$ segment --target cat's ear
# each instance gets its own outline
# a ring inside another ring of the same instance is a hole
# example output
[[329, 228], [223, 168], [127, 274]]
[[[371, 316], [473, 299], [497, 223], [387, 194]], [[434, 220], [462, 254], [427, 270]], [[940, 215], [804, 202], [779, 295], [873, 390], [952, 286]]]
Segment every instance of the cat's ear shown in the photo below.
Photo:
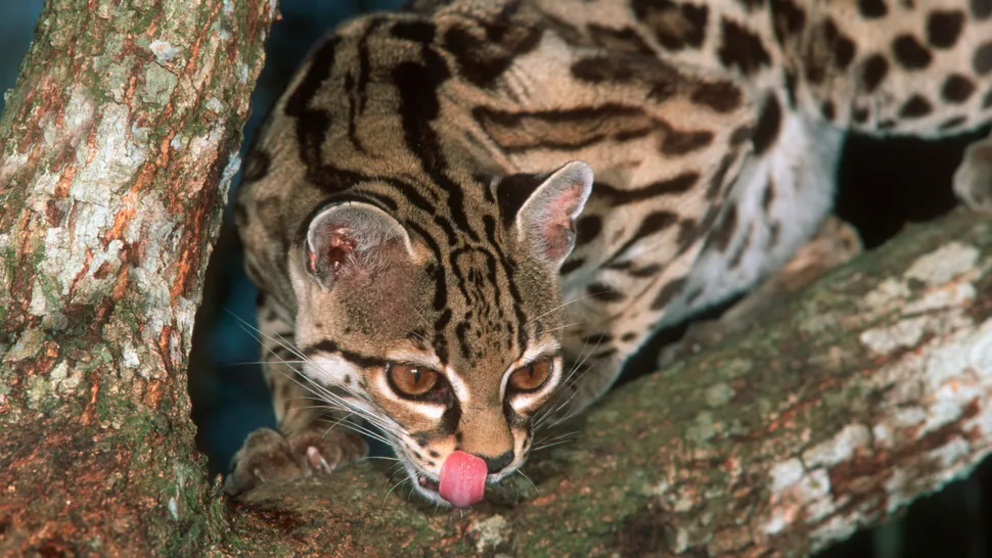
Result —
[[589, 165], [581, 161], [571, 161], [546, 177], [526, 200], [516, 214], [515, 227], [519, 241], [528, 246], [539, 256], [556, 266], [560, 265], [573, 249], [575, 240], [575, 221], [581, 212], [591, 192], [593, 181], [593, 171]]
[[354, 271], [370, 272], [383, 265], [387, 265], [398, 257], [410, 257], [414, 252], [406, 230], [397, 220], [384, 211], [372, 205], [359, 202], [344, 202], [323, 208], [310, 222], [305, 242], [307, 271], [318, 282], [329, 288], [345, 274]]

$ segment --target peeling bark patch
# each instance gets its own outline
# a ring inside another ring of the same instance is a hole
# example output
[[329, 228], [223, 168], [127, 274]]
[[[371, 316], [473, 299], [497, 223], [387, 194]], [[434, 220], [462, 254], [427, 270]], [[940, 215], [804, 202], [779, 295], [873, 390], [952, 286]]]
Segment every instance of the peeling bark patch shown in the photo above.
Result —
[[497, 549], [506, 542], [506, 537], [509, 531], [509, 526], [506, 520], [500, 515], [495, 515], [485, 519], [473, 521], [468, 530], [469, 534], [474, 535], [476, 539], [476, 549], [480, 554], [488, 550], [493, 551]]
[[980, 253], [975, 247], [956, 242], [950, 242], [936, 251], [916, 260], [905, 274], [907, 279], [916, 279], [929, 286], [933, 286], [946, 283], [958, 276], [974, 268]]
[[923, 336], [928, 321], [926, 317], [918, 317], [900, 321], [891, 326], [870, 329], [861, 333], [860, 341], [877, 354], [883, 355], [888, 354], [899, 348], [909, 348], [915, 346]]
[[158, 106], [165, 106], [169, 101], [176, 87], [178, 80], [174, 74], [157, 63], [154, 63], [146, 65], [144, 75], [145, 81], [143, 86], [139, 91], [139, 96], [144, 102]]

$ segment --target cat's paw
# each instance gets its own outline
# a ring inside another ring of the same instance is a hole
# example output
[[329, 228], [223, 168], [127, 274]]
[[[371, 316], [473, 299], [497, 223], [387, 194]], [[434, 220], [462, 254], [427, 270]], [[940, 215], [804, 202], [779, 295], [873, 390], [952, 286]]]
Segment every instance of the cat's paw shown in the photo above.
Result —
[[992, 211], [992, 136], [990, 138], [973, 143], [965, 150], [964, 157], [953, 177], [953, 189], [958, 198], [971, 210]]
[[263, 483], [282, 484], [300, 478], [329, 473], [340, 466], [366, 456], [369, 448], [361, 437], [353, 433], [336, 429], [329, 432], [315, 429], [287, 437], [272, 429], [262, 428], [250, 434], [242, 447], [233, 457], [231, 470], [225, 479], [224, 490], [230, 496], [240, 495]]

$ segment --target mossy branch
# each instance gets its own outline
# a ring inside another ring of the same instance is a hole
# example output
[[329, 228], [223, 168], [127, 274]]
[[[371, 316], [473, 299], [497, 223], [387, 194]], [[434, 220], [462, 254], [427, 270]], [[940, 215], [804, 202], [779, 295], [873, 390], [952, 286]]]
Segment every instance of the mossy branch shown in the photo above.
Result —
[[468, 512], [440, 511], [406, 500], [403, 485], [389, 492], [401, 476], [387, 477], [388, 464], [360, 464], [321, 481], [308, 480], [287, 486], [264, 486], [228, 513], [240, 549], [257, 552], [272, 548], [332, 555], [391, 556], [401, 554], [461, 555], [472, 552], [515, 555], [802, 556], [849, 536], [857, 528], [876, 524], [914, 499], [964, 475], [992, 448], [992, 222], [987, 216], [960, 211], [930, 224], [911, 228], [886, 245], [840, 269], [770, 313], [748, 333], [728, 340], [712, 350], [619, 388], [568, 429], [579, 431], [573, 441], [536, 454], [520, 475], [481, 506]]

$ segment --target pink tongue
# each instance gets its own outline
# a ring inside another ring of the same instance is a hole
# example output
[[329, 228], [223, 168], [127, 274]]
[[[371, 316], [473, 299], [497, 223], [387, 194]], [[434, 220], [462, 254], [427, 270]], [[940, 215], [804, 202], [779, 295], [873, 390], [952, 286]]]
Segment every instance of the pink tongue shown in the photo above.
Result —
[[483, 499], [487, 474], [487, 467], [484, 461], [480, 458], [465, 452], [454, 451], [445, 461], [442, 467], [439, 486], [439, 494], [455, 507], [465, 508]]

